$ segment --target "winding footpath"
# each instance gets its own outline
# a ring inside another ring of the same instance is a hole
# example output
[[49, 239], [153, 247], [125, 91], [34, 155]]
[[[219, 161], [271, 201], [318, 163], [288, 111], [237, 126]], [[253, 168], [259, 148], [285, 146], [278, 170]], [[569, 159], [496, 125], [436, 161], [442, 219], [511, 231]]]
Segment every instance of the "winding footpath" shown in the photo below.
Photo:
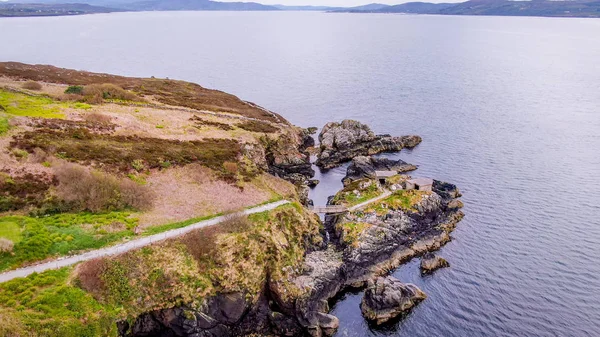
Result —
[[[72, 256], [59, 258], [55, 260], [6, 272], [0, 274], [0, 283], [8, 281], [17, 278], [25, 277], [31, 274], [53, 269], [57, 269], [97, 258], [121, 254], [136, 249], [158, 242], [168, 239], [177, 237], [197, 229], [215, 225], [226, 220], [228, 216], [224, 215], [190, 225], [186, 227], [171, 230], [161, 233], [129, 241], [128, 242]], [[289, 203], [286, 199], [279, 201], [248, 209], [237, 214], [248, 215], [268, 211]]]
[[[0, 274], [0, 283], [27, 276], [34, 273], [39, 273], [48, 270], [61, 268], [97, 258], [122, 254], [126, 252], [146, 246], [168, 239], [178, 237], [194, 230], [219, 224], [229, 217], [224, 215], [190, 225], [186, 227], [171, 230], [161, 233], [133, 240], [120, 244], [67, 257], [63, 257], [47, 262], [6, 272]], [[262, 212], [274, 209], [280, 206], [290, 203], [287, 199], [248, 209], [238, 213], [242, 215], [248, 215]], [[387, 191], [379, 196], [349, 208], [348, 211], [354, 211], [374, 202], [379, 201], [391, 195], [391, 191]]]

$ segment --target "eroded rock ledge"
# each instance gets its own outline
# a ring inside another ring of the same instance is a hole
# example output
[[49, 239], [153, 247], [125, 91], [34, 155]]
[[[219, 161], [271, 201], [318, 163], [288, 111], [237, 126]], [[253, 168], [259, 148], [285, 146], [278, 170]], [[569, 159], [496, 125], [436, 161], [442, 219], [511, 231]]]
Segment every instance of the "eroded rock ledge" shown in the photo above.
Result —
[[390, 276], [387, 277], [379, 277], [372, 281], [369, 281], [368, 287], [361, 302], [361, 310], [364, 317], [378, 325], [385, 323], [393, 319], [406, 313], [428, 296], [416, 286], [412, 284], [405, 284]]
[[326, 124], [319, 135], [320, 149], [317, 155], [317, 161], [315, 164], [321, 168], [328, 169], [335, 167], [358, 156], [366, 156], [384, 152], [394, 152], [402, 150], [404, 148], [413, 148], [422, 141], [421, 137], [414, 135], [398, 137], [394, 137], [389, 135], [375, 135], [368, 126], [357, 121], [351, 120], [345, 120], [340, 123], [334, 122]]

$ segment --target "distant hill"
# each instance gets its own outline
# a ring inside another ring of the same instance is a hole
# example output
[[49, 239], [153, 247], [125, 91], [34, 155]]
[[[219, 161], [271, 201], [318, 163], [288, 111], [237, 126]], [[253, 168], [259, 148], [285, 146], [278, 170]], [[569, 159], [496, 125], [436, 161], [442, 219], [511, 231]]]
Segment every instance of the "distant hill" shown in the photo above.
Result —
[[[31, 16], [70, 15], [112, 12], [117, 11], [176, 11], [180, 10], [201, 11], [274, 11], [281, 10], [342, 12], [353, 13], [397, 13], [420, 14], [456, 15], [533, 16], [562, 17], [600, 17], [600, 0], [473, 0], [461, 3], [444, 3], [410, 2], [392, 6], [376, 3], [353, 7], [304, 6], [266, 5], [254, 2], [222, 2], [207, 0], [12, 0], [4, 3], [0, 1], [0, 16]], [[75, 3], [84, 1], [86, 4]]]
[[335, 12], [365, 13], [406, 13], [425, 14], [438, 13], [442, 9], [452, 6], [454, 4], [447, 4], [445, 3], [439, 4], [420, 2], [411, 2], [409, 3], [394, 5], [373, 4], [336, 10], [332, 11]]
[[[33, 16], [41, 8], [46, 13], [51, 13], [56, 10], [57, 15], [65, 15], [86, 14], [103, 12], [126, 11], [171, 11], [186, 10], [195, 11], [212, 10], [235, 11], [270, 11], [279, 10], [279, 8], [254, 2], [222, 2], [206, 0], [101, 0], [11, 0], [10, 2], [4, 3], [0, 2], [0, 6], [4, 7], [8, 5], [13, 5], [18, 7], [22, 11], [20, 16], [27, 16], [29, 12]], [[78, 12], [68, 13], [67, 9], [78, 9]], [[80, 3], [85, 1], [85, 5]]]
[[122, 5], [121, 8], [140, 11], [166, 11], [189, 10], [213, 10], [236, 11], [269, 11], [280, 10], [276, 7], [252, 2], [221, 2], [206, 0], [150, 0], [146, 1], [136, 2]]
[[122, 10], [117, 9], [77, 3], [69, 4], [37, 4], [15, 3], [4, 3], [0, 2], [0, 17], [11, 17], [34, 16], [57, 16], [76, 15], [102, 13], [108, 13]]
[[600, 0], [573, 0], [569, 1], [551, 0], [474, 0], [461, 3], [437, 3], [415, 2], [406, 3], [392, 6], [387, 6], [377, 9], [361, 9], [349, 8], [335, 11], [337, 12], [366, 13], [400, 13], [423, 14], [460, 15], [486, 15], [509, 16], [537, 16], [560, 17], [600, 17]]
[[281, 5], [277, 4], [279, 5], [272, 5], [275, 7], [281, 10], [294, 11], [328, 11], [344, 9], [345, 8], [340, 7], [318, 6], [295, 6]]
[[440, 10], [440, 14], [461, 15], [490, 15], [513, 16], [548, 16], [571, 17], [575, 16], [580, 17], [600, 17], [600, 1], [579, 0], [567, 1], [543, 0], [521, 1], [493, 0], [493, 1], [473, 0]]

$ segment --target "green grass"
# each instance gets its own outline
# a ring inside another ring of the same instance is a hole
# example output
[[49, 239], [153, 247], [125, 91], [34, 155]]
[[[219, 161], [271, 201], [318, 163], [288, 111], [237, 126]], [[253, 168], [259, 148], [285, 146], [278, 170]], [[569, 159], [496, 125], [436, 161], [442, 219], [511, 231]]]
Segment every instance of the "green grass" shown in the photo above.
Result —
[[362, 222], [349, 222], [340, 224], [341, 228], [343, 232], [343, 240], [345, 244], [351, 245], [356, 247], [361, 233], [371, 226], [371, 224]]
[[0, 115], [0, 136], [6, 134], [10, 128], [8, 117]]
[[[369, 179], [362, 180], [358, 180], [347, 186], [341, 191], [337, 193], [333, 200], [334, 204], [338, 205], [342, 205], [350, 207], [361, 203], [374, 198], [382, 194], [383, 192], [377, 185], [374, 181], [367, 187], [363, 189], [359, 189], [359, 184]], [[358, 190], [359, 194], [353, 193]]]
[[0, 221], [0, 238], [4, 238], [10, 240], [14, 243], [16, 243], [20, 241], [22, 236], [21, 235], [21, 228], [17, 223], [10, 221]]
[[31, 96], [20, 93], [11, 92], [0, 89], [0, 105], [4, 107], [6, 113], [11, 115], [32, 117], [53, 118], [62, 118], [66, 117], [61, 112], [62, 108], [67, 106], [66, 104], [58, 102], [50, 98], [41, 96]]
[[98, 303], [92, 296], [81, 289], [70, 284], [69, 278], [73, 268], [64, 268], [59, 270], [48, 271], [40, 274], [33, 274], [25, 278], [17, 279], [0, 284], [0, 319], [4, 327], [0, 327], [0, 336], [43, 336], [72, 337], [117, 336], [115, 320], [119, 311], [115, 308]]
[[86, 103], [76, 102], [71, 105], [72, 108], [77, 109], [88, 110], [92, 108], [92, 105]]
[[401, 210], [405, 211], [409, 211], [414, 210], [415, 205], [419, 203], [424, 195], [430, 193], [416, 190], [397, 190], [392, 195], [369, 207], [364, 211], [374, 211], [378, 214], [383, 214], [387, 212], [391, 209]]
[[0, 271], [19, 267], [25, 263], [37, 261], [56, 256], [62, 256], [85, 250], [101, 248], [120, 241], [127, 237], [134, 236], [133, 228], [138, 224], [138, 220], [131, 217], [129, 212], [112, 212], [101, 214], [81, 213], [73, 214], [69, 213], [38, 218], [23, 216], [10, 216], [0, 217], [0, 238], [5, 236], [15, 243], [14, 254], [0, 254]]

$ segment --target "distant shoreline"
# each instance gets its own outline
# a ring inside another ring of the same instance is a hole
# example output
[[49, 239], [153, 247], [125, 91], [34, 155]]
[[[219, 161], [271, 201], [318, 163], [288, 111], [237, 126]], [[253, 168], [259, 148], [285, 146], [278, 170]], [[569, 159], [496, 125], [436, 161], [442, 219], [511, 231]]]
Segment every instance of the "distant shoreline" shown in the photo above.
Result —
[[184, 5], [166, 4], [161, 0], [148, 2], [128, 4], [120, 8], [113, 8], [82, 4], [38, 4], [16, 3], [0, 3], [0, 18], [15, 17], [50, 17], [116, 13], [121, 12], [146, 12], [199, 11], [205, 12], [214, 11], [243, 12], [270, 11], [299, 11], [333, 13], [370, 14], [386, 14], [464, 16], [538, 17], [579, 18], [600, 18], [600, 2], [578, 1], [565, 2], [545, 1], [519, 2], [501, 0], [483, 3], [469, 1], [455, 4], [409, 3], [394, 6], [382, 5], [375, 6], [369, 5], [349, 8], [329, 7], [316, 8], [309, 6], [273, 6], [256, 3], [227, 3], [212, 1], [206, 1], [207, 5], [196, 6], [187, 9]]

